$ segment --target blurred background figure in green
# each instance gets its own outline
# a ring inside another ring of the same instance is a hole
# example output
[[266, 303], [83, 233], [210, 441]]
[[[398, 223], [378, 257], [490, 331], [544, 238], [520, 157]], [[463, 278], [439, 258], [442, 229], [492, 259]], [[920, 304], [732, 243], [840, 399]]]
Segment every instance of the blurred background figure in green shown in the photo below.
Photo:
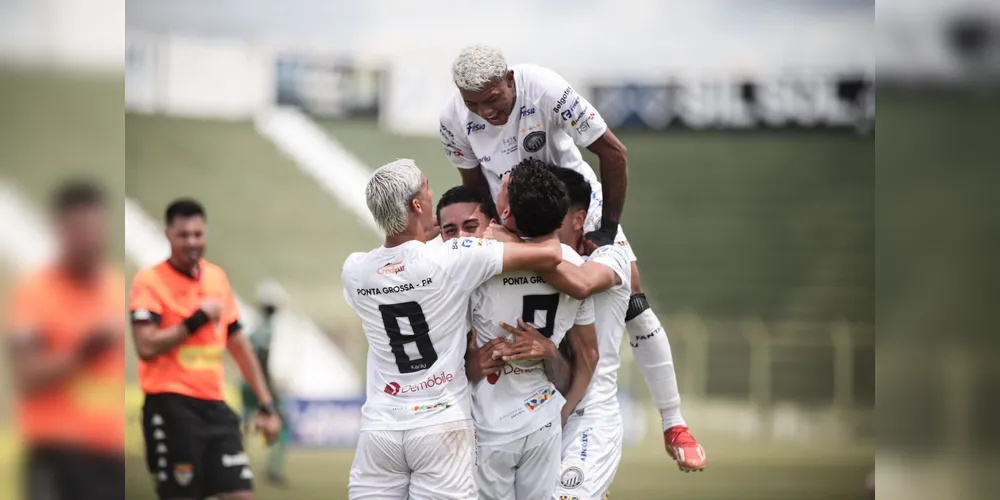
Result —
[[[272, 346], [276, 337], [275, 317], [288, 303], [287, 292], [276, 282], [268, 280], [261, 283], [257, 289], [257, 300], [260, 316], [260, 322], [252, 332], [250, 338], [270, 391], [275, 400], [275, 406], [283, 420], [281, 392], [275, 385], [270, 364]], [[267, 449], [266, 480], [275, 486], [284, 486], [288, 483], [284, 473], [287, 447], [290, 437], [290, 426], [285, 425], [277, 441]], [[258, 401], [251, 387], [244, 381], [241, 385], [241, 393], [243, 405], [244, 426], [250, 426], [258, 408]], [[252, 435], [249, 431], [244, 435]]]

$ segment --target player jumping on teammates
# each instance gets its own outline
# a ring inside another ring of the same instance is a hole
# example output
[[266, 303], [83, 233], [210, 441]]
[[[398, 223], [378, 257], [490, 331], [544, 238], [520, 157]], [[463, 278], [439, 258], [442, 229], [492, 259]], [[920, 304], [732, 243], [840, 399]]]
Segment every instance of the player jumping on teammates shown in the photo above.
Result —
[[[575, 299], [559, 292], [534, 273], [511, 273], [493, 278], [477, 289], [472, 298], [472, 323], [477, 336], [476, 345], [482, 350], [486, 344], [509, 336], [504, 326], [534, 324], [533, 337], [515, 333], [512, 344], [502, 343], [494, 348], [503, 352], [504, 366], [482, 379], [473, 380], [473, 411], [479, 448], [477, 478], [481, 500], [547, 499], [552, 497], [560, 474], [562, 415], [573, 410], [586, 393], [597, 363], [598, 350], [592, 301]], [[529, 158], [506, 177], [501, 186], [497, 206], [505, 228], [525, 239], [551, 236], [563, 222], [568, 205], [565, 188], [546, 166]], [[565, 337], [576, 353], [586, 353], [572, 377], [564, 377], [559, 392], [546, 375], [561, 370], [557, 347]], [[563, 264], [578, 265], [584, 262], [570, 246], [562, 245]]]
[[[503, 175], [528, 156], [577, 171], [592, 184], [594, 192], [585, 225], [586, 237], [598, 246], [616, 243], [629, 255], [631, 296], [626, 322], [636, 362], [642, 372], [662, 418], [666, 450], [677, 462], [681, 471], [702, 470], [706, 463], [704, 450], [690, 433], [680, 411], [680, 400], [670, 346], [664, 330], [643, 294], [634, 255], [619, 225], [627, 188], [627, 152], [594, 107], [558, 74], [546, 68], [528, 64], [509, 66], [500, 50], [481, 44], [463, 49], [453, 64], [452, 77], [458, 89], [441, 114], [440, 131], [443, 148], [450, 161], [458, 167], [464, 184], [496, 200]], [[598, 157], [604, 184], [599, 183], [592, 168], [582, 158], [579, 147], [585, 147]]]
[[469, 325], [468, 304], [474, 289], [499, 273], [519, 270], [552, 271], [561, 261], [561, 249], [555, 237], [531, 243], [505, 243], [475, 238], [461, 238], [433, 248], [425, 245], [426, 229], [434, 223], [432, 192], [425, 177], [412, 160], [401, 159], [377, 169], [366, 186], [366, 203], [376, 223], [386, 236], [384, 245], [370, 251], [354, 253], [345, 260], [342, 273], [345, 300], [359, 316], [369, 345], [367, 364], [367, 399], [362, 410], [362, 429], [349, 479], [349, 499], [469, 500], [479, 498], [475, 480], [475, 441], [469, 387], [463, 366]]

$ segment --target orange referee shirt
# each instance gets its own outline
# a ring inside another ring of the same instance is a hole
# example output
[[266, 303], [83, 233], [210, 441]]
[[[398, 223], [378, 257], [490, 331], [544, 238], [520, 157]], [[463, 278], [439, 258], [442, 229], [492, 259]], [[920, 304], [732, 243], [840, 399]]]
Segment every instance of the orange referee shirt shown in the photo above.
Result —
[[120, 272], [110, 266], [103, 270], [100, 279], [93, 285], [80, 284], [59, 268], [52, 266], [39, 270], [14, 289], [8, 305], [7, 326], [14, 335], [27, 335], [30, 342], [38, 342], [48, 354], [71, 357], [94, 330], [111, 327], [120, 333], [120, 341], [85, 365], [78, 373], [43, 393], [18, 398], [17, 408], [20, 431], [27, 443], [34, 445], [71, 445], [94, 451], [122, 453], [124, 445], [124, 416], [123, 397], [125, 386], [125, 329], [121, 317], [124, 295], [124, 279]]
[[220, 322], [210, 322], [191, 335], [172, 350], [150, 361], [139, 361], [139, 379], [142, 390], [147, 394], [172, 393], [205, 400], [224, 400], [224, 383], [223, 354], [226, 349], [228, 336], [241, 330], [239, 315], [227, 275], [220, 267], [201, 259], [197, 276], [191, 276], [173, 267], [168, 261], [140, 270], [134, 278], [131, 291], [130, 309], [133, 322], [150, 321], [163, 328], [178, 325], [199, 309], [205, 299], [214, 298], [223, 302], [224, 308]]

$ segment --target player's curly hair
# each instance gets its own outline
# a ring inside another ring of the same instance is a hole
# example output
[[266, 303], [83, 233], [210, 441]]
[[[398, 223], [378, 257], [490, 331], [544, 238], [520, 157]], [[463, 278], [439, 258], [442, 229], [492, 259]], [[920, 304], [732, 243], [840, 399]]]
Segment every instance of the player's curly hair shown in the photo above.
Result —
[[575, 210], [588, 210], [592, 197], [592, 186], [583, 175], [576, 171], [571, 169], [560, 167], [553, 167], [552, 170], [556, 177], [563, 182], [566, 187], [569, 199], [569, 208]]
[[551, 234], [561, 226], [568, 210], [569, 202], [565, 185], [555, 175], [552, 171], [553, 166], [536, 159], [528, 157], [512, 169], [507, 187], [507, 192], [510, 209], [519, 231], [526, 237], [538, 237]]

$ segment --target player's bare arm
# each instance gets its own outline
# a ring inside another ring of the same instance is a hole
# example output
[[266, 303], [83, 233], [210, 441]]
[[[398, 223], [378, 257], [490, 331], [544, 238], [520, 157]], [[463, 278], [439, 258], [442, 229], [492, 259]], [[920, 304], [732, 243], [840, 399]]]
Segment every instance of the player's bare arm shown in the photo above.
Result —
[[210, 298], [204, 301], [199, 309], [184, 321], [177, 325], [171, 327], [161, 328], [151, 321], [133, 320], [133, 337], [139, 358], [145, 361], [149, 361], [170, 351], [207, 323], [217, 321], [221, 315], [223, 308], [222, 302], [216, 299]]
[[567, 361], [559, 353], [554, 343], [549, 339], [545, 337], [536, 329], [519, 318], [517, 322], [517, 327], [501, 322], [500, 326], [514, 337], [514, 343], [500, 345], [492, 355], [505, 362], [534, 359], [542, 360], [546, 376], [556, 387], [561, 392], [568, 390], [571, 379], [571, 368]]
[[587, 235], [600, 246], [613, 243], [624, 208], [628, 185], [627, 152], [626, 148], [611, 130], [607, 130], [604, 134], [586, 148], [598, 157], [603, 196], [602, 221], [601, 228]]
[[115, 342], [121, 341], [121, 336], [115, 332], [113, 328], [100, 328], [89, 334], [76, 350], [63, 354], [49, 352], [43, 340], [35, 333], [17, 334], [10, 336], [9, 348], [10, 362], [13, 371], [15, 388], [21, 395], [32, 395], [44, 392], [71, 377], [90, 361], [113, 346]]
[[577, 406], [584, 396], [590, 384], [600, 358], [598, 342], [595, 324], [585, 325], [574, 325], [567, 333], [567, 338], [573, 354], [572, 363], [572, 380], [569, 390], [563, 394], [566, 402], [562, 409], [562, 421], [564, 425], [569, 416], [575, 411]]
[[250, 342], [240, 330], [228, 336], [227, 349], [240, 370], [244, 378], [248, 383], [258, 398], [260, 410], [257, 416], [255, 425], [264, 435], [267, 443], [271, 444], [276, 441], [281, 428], [281, 423], [273, 404], [273, 398], [267, 386], [261, 367]]
[[467, 378], [470, 382], [475, 383], [492, 374], [496, 373], [503, 367], [504, 363], [501, 359], [494, 358], [493, 353], [495, 349], [502, 344], [506, 340], [502, 338], [496, 338], [492, 339], [481, 348], [476, 346], [476, 334], [474, 328], [469, 335], [469, 342], [466, 355], [466, 374]]
[[503, 253], [503, 272], [518, 271], [529, 271], [542, 272], [554, 270], [562, 260], [562, 249], [557, 239], [550, 237], [526, 243], [512, 243], [504, 244]]
[[621, 284], [621, 279], [610, 267], [594, 262], [586, 262], [580, 267], [570, 262], [562, 261], [553, 272], [542, 273], [542, 277], [555, 288], [578, 300], [582, 300], [594, 294], [603, 292], [613, 287]]

